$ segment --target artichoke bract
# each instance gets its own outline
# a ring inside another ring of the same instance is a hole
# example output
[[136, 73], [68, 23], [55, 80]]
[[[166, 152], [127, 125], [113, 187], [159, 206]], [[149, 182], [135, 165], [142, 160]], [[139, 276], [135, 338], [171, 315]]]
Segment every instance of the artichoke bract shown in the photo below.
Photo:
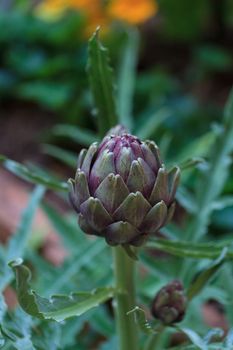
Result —
[[154, 317], [158, 319], [163, 323], [167, 325], [179, 322], [183, 319], [185, 314], [187, 303], [187, 299], [185, 295], [184, 290], [182, 283], [178, 280], [174, 280], [159, 290], [153, 301], [151, 311]]
[[119, 126], [110, 131], [100, 144], [94, 143], [87, 149], [80, 151], [75, 179], [69, 179], [70, 189], [69, 196], [72, 205], [78, 214], [79, 225], [85, 233], [104, 237], [109, 245], [131, 245], [138, 246], [142, 245], [148, 236], [155, 233], [170, 220], [174, 212], [175, 206], [174, 198], [179, 179], [180, 172], [178, 166], [167, 172], [160, 158], [158, 148], [154, 142], [150, 141], [143, 142], [136, 137], [127, 133], [123, 127]]

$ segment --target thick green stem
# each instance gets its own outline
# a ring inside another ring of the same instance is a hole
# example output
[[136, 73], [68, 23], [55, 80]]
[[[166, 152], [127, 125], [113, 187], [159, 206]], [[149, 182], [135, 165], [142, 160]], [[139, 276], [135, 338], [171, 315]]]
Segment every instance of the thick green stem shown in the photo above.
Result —
[[127, 315], [127, 312], [131, 310], [135, 307], [135, 301], [134, 278], [134, 260], [129, 258], [122, 247], [113, 247], [114, 264], [115, 280], [117, 290], [115, 312], [116, 316], [117, 328], [117, 332], [119, 343], [118, 350], [137, 350], [139, 345], [138, 342], [138, 333], [137, 326], [134, 320], [134, 315], [132, 314]]

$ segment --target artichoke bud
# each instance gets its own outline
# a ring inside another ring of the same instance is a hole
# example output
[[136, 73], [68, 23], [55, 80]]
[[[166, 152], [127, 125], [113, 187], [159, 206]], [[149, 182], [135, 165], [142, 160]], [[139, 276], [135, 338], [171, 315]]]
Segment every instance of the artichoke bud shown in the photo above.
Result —
[[154, 299], [152, 305], [151, 312], [154, 317], [160, 320], [163, 324], [168, 325], [182, 321], [183, 317], [184, 317], [187, 303], [187, 299], [185, 295], [182, 283], [178, 280], [174, 280], [159, 290]]
[[104, 138], [100, 144], [94, 143], [86, 150], [82, 150], [78, 158], [77, 170], [74, 180], [69, 180], [70, 188], [69, 197], [72, 205], [78, 214], [80, 227], [86, 233], [104, 237], [109, 245], [128, 244], [136, 246], [142, 245], [148, 236], [155, 233], [170, 220], [174, 212], [175, 204], [174, 199], [179, 180], [180, 172], [178, 167], [174, 167], [171, 171], [167, 171], [161, 161], [158, 148], [154, 142], [150, 141], [143, 142], [136, 137], [127, 133], [123, 126], [115, 126]]

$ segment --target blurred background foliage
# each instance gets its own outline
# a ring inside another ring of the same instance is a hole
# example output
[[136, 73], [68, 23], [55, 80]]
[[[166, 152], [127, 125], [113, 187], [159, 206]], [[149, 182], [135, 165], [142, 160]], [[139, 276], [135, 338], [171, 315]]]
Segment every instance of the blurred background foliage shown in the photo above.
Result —
[[[121, 121], [142, 139], [150, 138], [157, 141], [166, 164], [180, 163], [192, 157], [202, 157], [207, 160], [214, 143], [221, 134], [223, 109], [233, 81], [233, 2], [229, 0], [157, 0], [68, 0], [29, 1], [25, 0], [0, 0], [0, 125], [1, 129], [0, 152], [13, 159], [30, 165], [33, 171], [43, 175], [48, 173], [63, 180], [73, 175], [78, 151], [98, 139], [96, 111], [93, 106], [86, 70], [88, 52], [87, 41], [97, 26], [101, 25], [100, 34], [101, 40], [108, 49], [115, 83], [116, 102]], [[34, 236], [29, 243], [30, 250], [24, 247], [35, 208], [29, 205], [19, 231], [25, 233], [24, 237], [19, 236], [20, 253], [33, 268], [33, 286], [45, 296], [60, 292], [67, 292], [81, 286], [83, 290], [112, 282], [111, 271], [105, 269], [111, 259], [109, 251], [101, 240], [90, 240], [79, 231], [75, 219], [64, 204], [66, 200], [62, 193], [57, 198], [51, 197], [49, 203], [43, 205], [43, 210], [57, 232], [68, 254], [60, 266], [56, 268], [43, 257], [41, 240]], [[75, 349], [79, 343], [79, 349], [114, 349], [115, 340], [111, 307], [107, 304], [80, 318], [66, 321], [62, 326], [54, 323], [47, 325], [24, 315], [19, 309], [4, 316], [5, 326], [11, 333], [4, 349], [11, 349], [12, 343], [15, 349]], [[156, 290], [179, 273], [181, 264], [180, 259], [164, 256], [159, 259], [155, 252], [141, 255], [147, 273], [140, 271], [141, 282], [140, 302], [148, 306]], [[225, 313], [232, 322], [232, 301], [229, 305], [229, 297], [232, 293], [232, 271], [229, 264], [213, 284], [208, 286], [191, 306], [190, 313], [185, 322], [190, 327], [205, 334], [210, 324], [201, 322], [200, 304], [214, 300], [217, 306], [230, 305]], [[190, 171], [184, 172], [181, 185], [177, 195], [178, 205], [174, 221], [164, 233], [185, 240], [185, 231], [180, 238], [180, 232], [196, 209], [193, 197], [200, 175], [208, 169], [208, 161]], [[207, 239], [219, 240], [231, 237], [233, 230], [233, 177], [229, 175], [222, 189], [222, 196], [213, 210]], [[4, 272], [0, 284], [2, 291], [12, 280], [12, 274]], [[42, 195], [40, 187], [32, 195], [33, 206], [38, 206]], [[0, 322], [5, 313], [4, 304], [0, 302]], [[57, 201], [62, 201], [62, 216], [57, 209]], [[16, 172], [14, 164], [9, 162], [7, 168]], [[220, 323], [227, 333], [229, 327]], [[3, 256], [0, 248], [0, 262]]]
[[[91, 101], [85, 69], [87, 58], [87, 39], [97, 26], [100, 25], [102, 41], [109, 47], [115, 78], [119, 88], [127, 81], [135, 86], [134, 90], [127, 84], [122, 94], [133, 94], [133, 111], [135, 127], [139, 129], [150, 117], [152, 127], [141, 131], [141, 137], [150, 130], [145, 136], [156, 138], [157, 142], [170, 143], [176, 147], [170, 147], [176, 154], [194, 138], [206, 132], [211, 122], [218, 121], [232, 81], [232, 42], [233, 6], [231, 0], [196, 0], [190, 5], [186, 0], [137, 1], [125, 1], [75, 0], [71, 1], [49, 0], [43, 2], [2, 0], [0, 10], [0, 43], [1, 47], [0, 58], [0, 85], [1, 119], [7, 119], [15, 110], [19, 111], [18, 119], [25, 123], [25, 114], [35, 114], [35, 125], [53, 126], [57, 123], [71, 124], [94, 131], [96, 127], [90, 112]], [[49, 137], [70, 135], [67, 129], [56, 128], [45, 135], [45, 141], [49, 143]], [[10, 150], [3, 145], [3, 152], [12, 157]], [[159, 124], [157, 130], [153, 130], [154, 120]], [[161, 119], [160, 124], [157, 119], [158, 114]], [[6, 129], [10, 132], [7, 121]], [[46, 112], [37, 114], [38, 110]], [[123, 109], [123, 113], [131, 113]], [[42, 126], [41, 135], [45, 131]], [[16, 158], [21, 155], [13, 154]]]
[[[185, 0], [142, 0], [132, 1], [114, 0], [110, 1], [94, 0], [47, 0], [43, 1], [11, 0], [1, 0], [0, 7], [0, 90], [1, 129], [5, 130], [1, 143], [1, 152], [17, 160], [30, 160], [34, 158], [43, 162], [47, 161], [37, 145], [43, 142], [54, 146], [43, 146], [43, 152], [59, 156], [54, 145], [60, 146], [73, 152], [67, 155], [67, 163], [72, 164], [72, 155], [82, 147], [88, 145], [97, 138], [96, 133], [97, 124], [89, 89], [86, 71], [87, 53], [87, 40], [98, 25], [100, 25], [101, 40], [109, 49], [111, 63], [116, 86], [117, 105], [122, 123], [126, 125], [141, 138], [152, 138], [161, 146], [163, 155], [171, 162], [183, 160], [191, 149], [193, 155], [202, 156], [211, 143], [210, 126], [220, 122], [223, 106], [231, 87], [233, 74], [232, 34], [233, 30], [233, 5], [231, 0], [195, 0], [191, 5]], [[17, 129], [18, 138], [13, 137], [12, 129]], [[232, 190], [233, 184], [227, 183], [227, 191]], [[201, 149], [195, 150], [198, 142]]]

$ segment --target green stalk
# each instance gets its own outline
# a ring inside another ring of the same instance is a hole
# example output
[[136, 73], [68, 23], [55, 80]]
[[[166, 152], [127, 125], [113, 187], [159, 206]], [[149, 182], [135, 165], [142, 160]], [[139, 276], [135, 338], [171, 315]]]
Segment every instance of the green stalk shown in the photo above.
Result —
[[122, 247], [114, 247], [113, 249], [114, 265], [115, 281], [117, 292], [116, 298], [115, 315], [116, 313], [117, 332], [119, 343], [118, 350], [138, 350], [138, 333], [137, 326], [134, 319], [134, 315], [132, 314], [127, 315], [127, 312], [131, 310], [135, 307], [135, 298], [134, 279], [135, 275], [134, 262], [131, 258], [129, 258]]

